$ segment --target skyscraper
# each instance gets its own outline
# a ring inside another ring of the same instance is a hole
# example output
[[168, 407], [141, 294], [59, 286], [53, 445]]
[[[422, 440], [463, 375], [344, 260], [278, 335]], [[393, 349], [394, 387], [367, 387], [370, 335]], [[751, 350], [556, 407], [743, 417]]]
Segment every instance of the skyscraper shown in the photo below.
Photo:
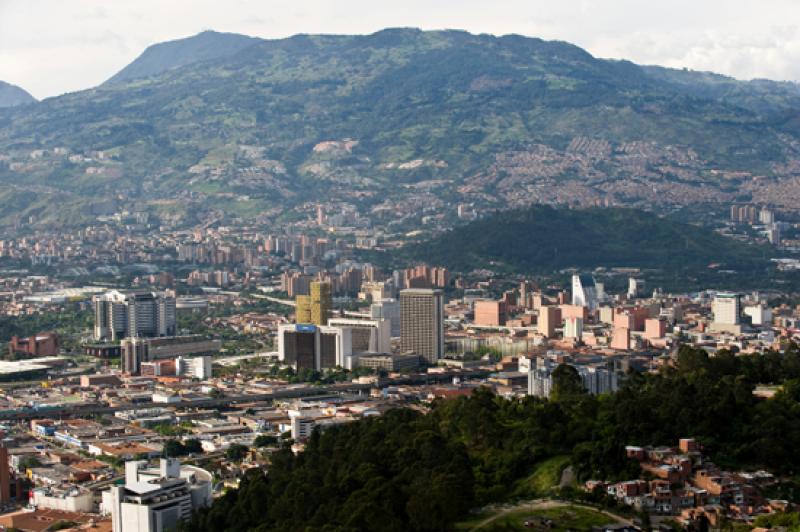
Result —
[[572, 278], [572, 305], [584, 306], [593, 311], [598, 305], [598, 299], [595, 280], [591, 274], [575, 274]]
[[311, 323], [318, 325], [327, 325], [327, 321], [330, 315], [332, 307], [331, 286], [330, 282], [324, 281], [316, 281], [311, 283], [310, 290]]
[[109, 340], [113, 341], [126, 337], [147, 337], [174, 336], [176, 332], [176, 301], [174, 297], [154, 292], [137, 291], [133, 292], [124, 292], [113, 290], [106, 293], [94, 296], [93, 301], [95, 316], [94, 336], [96, 340]]
[[411, 351], [423, 358], [429, 363], [434, 364], [444, 355], [444, 296], [442, 290], [432, 289], [408, 289], [400, 291], [401, 336], [401, 349], [403, 353]]

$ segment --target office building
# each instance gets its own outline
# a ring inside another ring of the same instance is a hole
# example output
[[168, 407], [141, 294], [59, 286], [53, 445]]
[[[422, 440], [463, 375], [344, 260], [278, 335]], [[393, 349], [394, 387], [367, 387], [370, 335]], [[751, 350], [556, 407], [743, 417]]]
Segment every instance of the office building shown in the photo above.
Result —
[[719, 329], [719, 327], [725, 328], [727, 326], [736, 326], [740, 324], [740, 304], [738, 294], [730, 293], [717, 293], [712, 302], [713, 322], [713, 327]]
[[405, 355], [399, 354], [395, 355], [387, 354], [369, 354], [359, 357], [358, 362], [359, 367], [369, 368], [378, 371], [396, 372], [405, 370], [410, 371], [419, 368], [419, 356], [415, 355]]
[[577, 274], [572, 276], [572, 305], [586, 307], [590, 310], [594, 310], [598, 305], [598, 298], [595, 280], [590, 274]]
[[296, 323], [303, 324], [326, 325], [331, 312], [332, 307], [331, 284], [326, 281], [315, 281], [310, 283], [310, 295], [298, 295], [296, 298]]
[[212, 474], [195, 466], [182, 466], [178, 460], [173, 458], [161, 458], [157, 467], [149, 467], [146, 460], [129, 461], [125, 463], [125, 485], [115, 485], [102, 493], [102, 511], [112, 514], [112, 532], [162, 532], [175, 529], [181, 521], [189, 519], [194, 511], [211, 504], [212, 496]]
[[399, 337], [401, 333], [400, 318], [400, 307], [399, 300], [388, 298], [377, 302], [373, 302], [370, 307], [370, 315], [372, 319], [385, 319], [390, 321], [390, 331], [391, 337]]
[[182, 336], [165, 338], [126, 338], [121, 341], [122, 370], [131, 374], [138, 374], [142, 363], [169, 359], [197, 357], [202, 356], [212, 356], [218, 353], [222, 346], [221, 341], [216, 339], [208, 339], [201, 335]]
[[408, 289], [400, 291], [401, 324], [401, 353], [413, 353], [421, 357], [430, 364], [435, 364], [444, 354], [444, 296], [442, 290], [432, 289]]
[[174, 336], [176, 331], [176, 301], [174, 297], [159, 293], [138, 291], [132, 292], [124, 292], [113, 290], [104, 294], [93, 296], [93, 302], [95, 317], [94, 338], [98, 341], [110, 340], [114, 341], [127, 337], [151, 337]]
[[377, 320], [351, 319], [345, 318], [332, 318], [328, 320], [328, 326], [345, 329], [350, 329], [351, 344], [351, 349], [353, 353], [389, 353], [391, 350], [391, 340], [390, 321], [385, 319]]

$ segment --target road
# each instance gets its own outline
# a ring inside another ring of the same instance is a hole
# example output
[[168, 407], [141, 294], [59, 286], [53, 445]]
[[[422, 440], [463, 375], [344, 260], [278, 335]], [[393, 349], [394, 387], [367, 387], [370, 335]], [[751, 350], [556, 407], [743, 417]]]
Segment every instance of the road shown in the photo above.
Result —
[[620, 523], [628, 525], [633, 525], [632, 521], [626, 518], [595, 507], [567, 501], [562, 501], [550, 499], [533, 499], [535, 500], [524, 501], [514, 505], [507, 506], [503, 506], [501, 511], [480, 522], [470, 530], [479, 530], [501, 517], [510, 513], [522, 510], [528, 510], [532, 511], [563, 507], [578, 507], [599, 512]]

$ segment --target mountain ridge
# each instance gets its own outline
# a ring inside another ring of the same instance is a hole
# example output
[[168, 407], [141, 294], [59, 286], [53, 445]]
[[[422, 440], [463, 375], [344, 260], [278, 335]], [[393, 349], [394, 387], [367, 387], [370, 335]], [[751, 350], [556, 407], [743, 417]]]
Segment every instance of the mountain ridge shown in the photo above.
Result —
[[[388, 205], [418, 203], [441, 209], [458, 202], [494, 208], [532, 203], [599, 202], [627, 205], [681, 205], [687, 202], [796, 201], [800, 194], [758, 187], [788, 184], [800, 162], [800, 98], [789, 85], [712, 80], [717, 86], [668, 70], [651, 71], [630, 62], [599, 59], [573, 44], [512, 35], [498, 37], [453, 30], [437, 31], [396, 28], [361, 36], [297, 35], [284, 39], [262, 40], [222, 56], [199, 60], [128, 82], [110, 83], [20, 109], [0, 111], [0, 147], [22, 164], [0, 168], [0, 182], [13, 183], [21, 200], [10, 203], [17, 213], [40, 215], [44, 221], [60, 216], [45, 204], [32, 204], [28, 198], [46, 191], [72, 193], [78, 209], [60, 223], [91, 217], [79, 204], [121, 196], [149, 204], [170, 199], [181, 205], [216, 206], [227, 216], [253, 218], [276, 203], [290, 209], [303, 202], [323, 199], [350, 204], [357, 190], [361, 209], [372, 209], [384, 198]], [[26, 153], [60, 146], [79, 153], [104, 152], [105, 160], [70, 164], [53, 159], [30, 164]], [[414, 188], [420, 183], [451, 183], [445, 188]], [[12, 213], [10, 206], [0, 214], [0, 223]], [[190, 224], [195, 207], [184, 218]]]
[[0, 108], [11, 107], [32, 103], [38, 101], [32, 95], [22, 88], [16, 85], [2, 81], [0, 81]]

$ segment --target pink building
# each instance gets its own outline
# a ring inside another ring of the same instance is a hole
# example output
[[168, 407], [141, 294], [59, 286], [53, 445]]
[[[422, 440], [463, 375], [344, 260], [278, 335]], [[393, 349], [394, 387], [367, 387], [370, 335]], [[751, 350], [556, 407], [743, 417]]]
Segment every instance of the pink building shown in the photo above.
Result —
[[506, 322], [506, 303], [503, 301], [476, 301], [474, 307], [474, 322], [476, 325], [489, 326], [503, 326]]
[[561, 325], [562, 320], [561, 311], [558, 307], [550, 306], [543, 306], [539, 308], [537, 327], [538, 332], [548, 338], [554, 338], [556, 328]]
[[655, 339], [662, 338], [666, 335], [666, 320], [660, 319], [652, 318], [654, 319], [647, 319], [645, 322], [645, 332], [644, 337], [649, 340]]

